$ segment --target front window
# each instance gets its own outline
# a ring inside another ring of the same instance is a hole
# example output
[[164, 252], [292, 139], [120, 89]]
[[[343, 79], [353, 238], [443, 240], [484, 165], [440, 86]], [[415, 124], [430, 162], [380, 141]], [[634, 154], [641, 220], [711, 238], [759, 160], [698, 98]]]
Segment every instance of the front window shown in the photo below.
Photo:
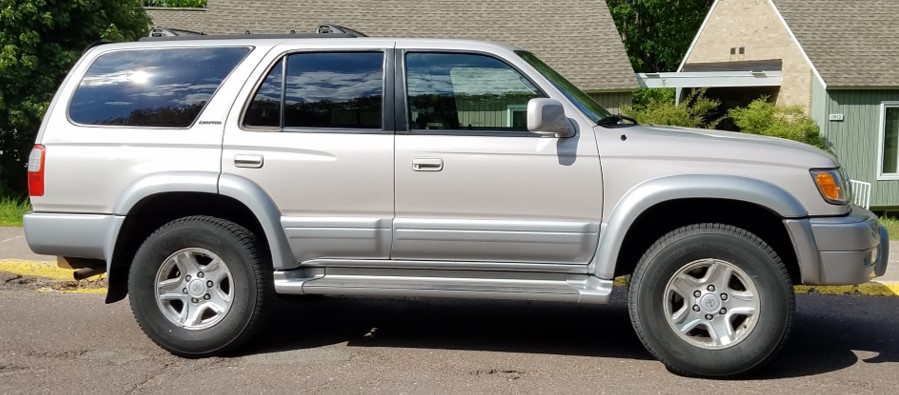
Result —
[[592, 98], [530, 52], [524, 51], [515, 51], [518, 55], [536, 69], [554, 85], [558, 89], [588, 117], [594, 122], [598, 123], [600, 119], [610, 116], [612, 114], [599, 104]]
[[410, 129], [415, 132], [425, 130], [453, 130], [455, 134], [477, 134], [486, 132], [510, 135], [527, 134], [526, 108], [530, 99], [544, 97], [541, 91], [519, 72], [504, 62], [487, 55], [459, 53], [413, 53], [407, 54], [406, 65]]
[[881, 156], [882, 159], [878, 169], [881, 178], [894, 179], [899, 179], [899, 103], [884, 103], [882, 114], [882, 126], [880, 142]]

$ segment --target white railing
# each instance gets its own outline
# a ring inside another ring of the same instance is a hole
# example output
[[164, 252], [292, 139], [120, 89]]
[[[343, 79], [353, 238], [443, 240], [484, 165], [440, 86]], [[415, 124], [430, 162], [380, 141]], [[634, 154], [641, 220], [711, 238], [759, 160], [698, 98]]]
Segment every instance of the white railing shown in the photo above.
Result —
[[853, 203], [858, 206], [868, 209], [870, 208], [871, 190], [871, 183], [854, 180], [850, 180], [853, 197]]

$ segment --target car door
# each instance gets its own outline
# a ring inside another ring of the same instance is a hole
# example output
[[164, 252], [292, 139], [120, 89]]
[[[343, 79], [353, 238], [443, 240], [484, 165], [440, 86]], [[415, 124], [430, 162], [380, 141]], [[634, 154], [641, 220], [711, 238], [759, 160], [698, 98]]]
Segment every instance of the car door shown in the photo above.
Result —
[[532, 77], [522, 72], [527, 66], [518, 60], [472, 51], [443, 52], [418, 48], [406, 48], [397, 57], [398, 86], [399, 97], [396, 146], [396, 212], [391, 258], [396, 259], [456, 261], [587, 264], [595, 252], [602, 209], [602, 178], [597, 148], [591, 127], [582, 125], [575, 136], [567, 138], [543, 137], [527, 132], [526, 107], [531, 98], [546, 97], [547, 86], [539, 86]]
[[281, 221], [297, 263], [319, 258], [388, 258], [394, 206], [393, 157], [394, 142], [392, 117], [384, 117], [384, 111], [392, 111], [392, 99], [385, 102], [385, 60], [394, 42], [368, 42], [375, 48], [361, 47], [341, 39], [327, 39], [316, 42], [320, 48], [300, 48], [284, 45], [273, 50], [253, 80], [244, 90], [245, 104], [239, 117], [226, 125], [222, 161], [222, 173], [246, 178], [262, 188], [270, 197], [282, 214]]

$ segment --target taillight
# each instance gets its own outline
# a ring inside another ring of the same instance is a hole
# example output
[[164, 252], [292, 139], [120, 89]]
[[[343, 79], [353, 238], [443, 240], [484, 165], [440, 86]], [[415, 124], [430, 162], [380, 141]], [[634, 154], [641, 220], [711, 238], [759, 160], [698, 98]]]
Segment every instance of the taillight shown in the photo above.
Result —
[[40, 144], [36, 144], [30, 154], [28, 161], [28, 183], [29, 195], [35, 197], [44, 196], [44, 185], [45, 157], [46, 147]]

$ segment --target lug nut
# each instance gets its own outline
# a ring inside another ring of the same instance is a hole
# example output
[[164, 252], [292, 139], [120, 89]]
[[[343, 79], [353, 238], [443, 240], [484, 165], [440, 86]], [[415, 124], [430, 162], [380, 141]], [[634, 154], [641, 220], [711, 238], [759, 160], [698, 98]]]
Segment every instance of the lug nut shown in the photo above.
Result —
[[198, 303], [199, 301], [199, 299], [195, 298], [191, 298], [192, 303]]
[[208, 288], [209, 286], [210, 288], [214, 286], [214, 283], [210, 280], [209, 282], [208, 280], [206, 284]]
[[184, 293], [182, 294], [187, 294], [188, 292], [187, 288], [183, 288], [182, 292]]
[[198, 272], [197, 275], [197, 277], [202, 278], [204, 278], [205, 274], [202, 272]]
[[728, 295], [724, 293], [721, 294], [721, 298], [722, 300], [726, 300], [728, 299]]
[[724, 308], [723, 307], [720, 311], [720, 314], [726, 314], [727, 312], [728, 311]]
[[701, 291], [697, 290], [696, 291], [695, 290], [693, 294], [694, 296], [695, 297], [700, 297], [701, 295]]
[[203, 297], [204, 300], [209, 300], [211, 299], [211, 295], [207, 293]]
[[692, 309], [697, 312], [700, 311], [700, 307], [697, 305], [693, 305]]
[[710, 285], [707, 287], [708, 291], [713, 292], [715, 291], [715, 289], [714, 285]]
[[713, 315], [709, 314], [708, 314], [704, 317], [708, 320], [712, 320], [713, 319]]
[[191, 281], [192, 277], [190, 275], [186, 275], [185, 278], [186, 281]]

